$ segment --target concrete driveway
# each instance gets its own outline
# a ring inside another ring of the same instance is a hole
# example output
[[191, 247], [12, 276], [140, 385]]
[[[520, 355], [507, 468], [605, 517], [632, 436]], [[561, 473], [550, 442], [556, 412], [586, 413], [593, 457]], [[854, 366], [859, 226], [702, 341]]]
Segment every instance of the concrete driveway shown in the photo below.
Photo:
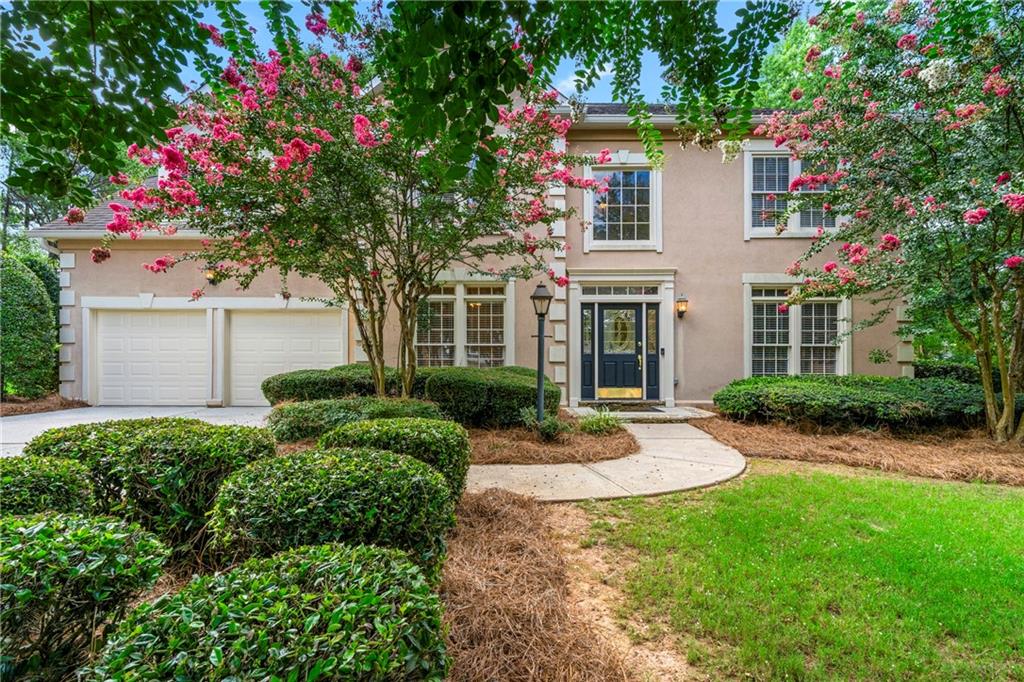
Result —
[[186, 417], [197, 418], [215, 424], [229, 424], [261, 426], [271, 407], [238, 407], [210, 408], [190, 406], [154, 406], [150, 407], [92, 407], [6, 417], [0, 418], [0, 455], [20, 454], [25, 444], [44, 430], [55, 427], [110, 420], [152, 417]]

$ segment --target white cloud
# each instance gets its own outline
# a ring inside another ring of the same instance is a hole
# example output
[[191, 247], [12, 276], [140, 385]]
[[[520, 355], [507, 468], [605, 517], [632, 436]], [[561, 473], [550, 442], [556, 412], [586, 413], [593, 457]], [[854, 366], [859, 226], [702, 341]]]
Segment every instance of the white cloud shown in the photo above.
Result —
[[[555, 88], [564, 95], [571, 95], [576, 93], [576, 88], [577, 80], [576, 75], [572, 74], [567, 77], [559, 81], [555, 84]], [[613, 74], [612, 64], [605, 64], [598, 72], [598, 78], [594, 83], [595, 88], [600, 83], [610, 78]]]

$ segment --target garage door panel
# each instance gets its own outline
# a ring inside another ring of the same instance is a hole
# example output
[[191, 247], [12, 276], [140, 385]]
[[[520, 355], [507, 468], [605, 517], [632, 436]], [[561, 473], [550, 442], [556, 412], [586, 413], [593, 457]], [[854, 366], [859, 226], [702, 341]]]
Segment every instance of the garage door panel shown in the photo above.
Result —
[[97, 319], [97, 403], [102, 405], [205, 405], [208, 368], [208, 343], [205, 312], [201, 311], [99, 311]]
[[229, 379], [229, 402], [235, 405], [267, 405], [260, 388], [264, 379], [272, 375], [299, 369], [332, 367], [346, 362], [342, 354], [344, 329], [342, 312], [336, 310], [320, 311], [232, 311], [229, 320]]

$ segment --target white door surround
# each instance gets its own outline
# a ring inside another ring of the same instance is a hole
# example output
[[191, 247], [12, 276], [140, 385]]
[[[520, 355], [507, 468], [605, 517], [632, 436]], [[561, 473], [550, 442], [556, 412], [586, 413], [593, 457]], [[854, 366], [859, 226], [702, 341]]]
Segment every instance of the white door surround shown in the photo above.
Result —
[[334, 310], [338, 316], [340, 339], [339, 359], [330, 366], [348, 362], [348, 345], [349, 311], [347, 305], [332, 309], [322, 303], [277, 297], [204, 297], [195, 302], [183, 297], [165, 297], [145, 293], [134, 296], [81, 296], [82, 336], [82, 395], [84, 400], [93, 405], [99, 404], [100, 375], [98, 363], [100, 343], [98, 336], [100, 313], [108, 311], [179, 311], [205, 314], [205, 342], [206, 368], [203, 380], [203, 400], [198, 403], [213, 407], [225, 406], [230, 397], [226, 393], [230, 355], [228, 347], [228, 318], [232, 311], [325, 311]]
[[[582, 364], [581, 303], [648, 302], [659, 302], [659, 346], [663, 353], [659, 360], [659, 383], [661, 395], [666, 407], [675, 407], [675, 348], [676, 344], [674, 303], [675, 295], [675, 268], [640, 269], [570, 268], [568, 272], [570, 279], [568, 287], [570, 380], [568, 402], [570, 407], [579, 406], [582, 391], [581, 382]], [[600, 284], [619, 285], [658, 286], [657, 293], [646, 295], [583, 295], [583, 287]]]

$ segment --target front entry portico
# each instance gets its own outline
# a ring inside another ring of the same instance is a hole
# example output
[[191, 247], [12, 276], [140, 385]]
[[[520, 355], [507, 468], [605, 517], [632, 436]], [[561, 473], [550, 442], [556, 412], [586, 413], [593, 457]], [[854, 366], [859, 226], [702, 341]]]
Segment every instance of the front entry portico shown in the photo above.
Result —
[[582, 401], [664, 401], [666, 406], [674, 406], [674, 320], [672, 316], [674, 293], [674, 268], [661, 271], [630, 272], [611, 270], [570, 272], [568, 303], [570, 315], [570, 349], [569, 406], [576, 406]]

